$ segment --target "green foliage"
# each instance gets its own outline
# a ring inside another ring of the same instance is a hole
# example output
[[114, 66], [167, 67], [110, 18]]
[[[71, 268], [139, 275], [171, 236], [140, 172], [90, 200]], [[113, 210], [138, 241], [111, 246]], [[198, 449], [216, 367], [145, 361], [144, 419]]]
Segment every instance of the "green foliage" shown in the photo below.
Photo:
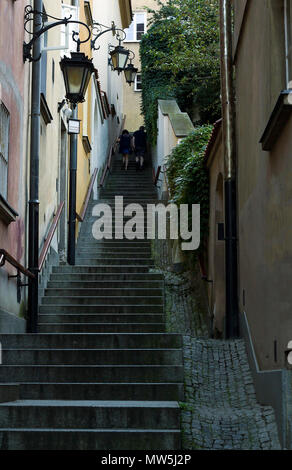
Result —
[[143, 88], [142, 93], [142, 110], [150, 140], [155, 145], [157, 134], [157, 100], [173, 98], [177, 100], [182, 111], [188, 112], [193, 122], [200, 124], [211, 123], [218, 119], [221, 113], [220, 96], [219, 25], [218, 2], [213, 0], [169, 0], [165, 3], [156, 0], [160, 8], [157, 12], [150, 10], [152, 17], [148, 31], [143, 37], [140, 46]]
[[201, 247], [208, 234], [209, 206], [209, 182], [208, 173], [204, 163], [204, 153], [212, 131], [212, 126], [208, 125], [198, 126], [191, 134], [184, 138], [178, 146], [174, 148], [168, 159], [167, 166], [167, 174], [171, 201], [178, 205], [183, 204], [200, 204], [201, 218]]

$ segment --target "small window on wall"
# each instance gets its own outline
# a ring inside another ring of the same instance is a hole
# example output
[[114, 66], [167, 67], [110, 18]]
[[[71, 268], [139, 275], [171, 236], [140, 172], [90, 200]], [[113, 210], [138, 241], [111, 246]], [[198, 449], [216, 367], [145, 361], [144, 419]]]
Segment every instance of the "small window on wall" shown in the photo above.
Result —
[[135, 91], [141, 91], [142, 89], [142, 78], [141, 74], [137, 74], [135, 79], [134, 88]]
[[[69, 57], [71, 52], [76, 52], [77, 47], [77, 43], [73, 39], [73, 31], [79, 32], [79, 24], [75, 23], [70, 23], [66, 26], [61, 24], [61, 45], [67, 48], [61, 51], [61, 58], [65, 55]], [[78, 7], [76, 6], [66, 4], [62, 3], [62, 18], [69, 18], [71, 15], [71, 20], [79, 20], [79, 14]]]
[[135, 13], [134, 16], [133, 20], [129, 28], [125, 28], [126, 36], [125, 42], [137, 41], [140, 41], [146, 29], [146, 14], [144, 13]]
[[6, 200], [8, 195], [8, 170], [9, 148], [9, 140], [10, 120], [10, 116], [9, 112], [3, 103], [0, 100], [0, 193]]

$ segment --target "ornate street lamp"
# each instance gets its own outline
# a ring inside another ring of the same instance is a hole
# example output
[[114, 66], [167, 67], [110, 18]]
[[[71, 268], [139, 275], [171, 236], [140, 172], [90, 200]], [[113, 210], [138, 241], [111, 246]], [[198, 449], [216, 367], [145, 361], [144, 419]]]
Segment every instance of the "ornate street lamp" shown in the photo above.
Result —
[[66, 98], [74, 105], [81, 103], [85, 101], [85, 96], [88, 85], [92, 74], [94, 70], [94, 66], [91, 59], [88, 58], [84, 53], [78, 52], [71, 52], [71, 58], [63, 57], [60, 62], [60, 66], [63, 74], [66, 92]]
[[130, 62], [124, 70], [125, 78], [126, 78], [126, 82], [131, 86], [131, 84], [135, 82], [136, 75], [138, 71], [138, 70], [132, 63], [132, 61], [135, 57], [135, 55], [133, 51], [129, 51], [132, 55], [133, 53], [133, 57], [130, 57]]
[[125, 69], [130, 51], [126, 49], [121, 45], [122, 41], [126, 38], [126, 34], [124, 30], [117, 28], [113, 22], [111, 27], [108, 27], [94, 21], [92, 32], [94, 38], [91, 42], [91, 46], [93, 50], [99, 50], [100, 46], [96, 47], [95, 44], [98, 38], [105, 33], [111, 31], [113, 35], [119, 41], [119, 45], [115, 47], [110, 44], [111, 51], [109, 52], [110, 56], [110, 64], [113, 70], [117, 70], [119, 74]]
[[111, 58], [114, 70], [118, 71], [118, 75], [119, 74], [125, 69], [128, 59], [130, 51], [121, 46], [121, 40], [119, 40], [119, 45], [114, 48], [110, 53]]

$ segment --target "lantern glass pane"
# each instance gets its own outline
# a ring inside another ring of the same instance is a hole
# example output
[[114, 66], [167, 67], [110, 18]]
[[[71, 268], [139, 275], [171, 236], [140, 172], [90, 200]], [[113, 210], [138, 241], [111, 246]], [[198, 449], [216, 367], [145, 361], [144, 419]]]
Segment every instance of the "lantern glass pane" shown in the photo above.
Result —
[[124, 71], [126, 80], [127, 82], [131, 82], [132, 80], [132, 71], [129, 69], [125, 69]]
[[118, 55], [119, 59], [119, 69], [124, 69], [126, 65], [128, 57], [128, 54], [126, 53], [121, 53], [120, 51]]
[[69, 93], [72, 94], [79, 94], [81, 86], [83, 81], [84, 67], [70, 67], [70, 65], [67, 69], [69, 88]]
[[116, 69], [118, 66], [118, 54], [115, 52], [114, 51], [111, 55], [113, 66]]

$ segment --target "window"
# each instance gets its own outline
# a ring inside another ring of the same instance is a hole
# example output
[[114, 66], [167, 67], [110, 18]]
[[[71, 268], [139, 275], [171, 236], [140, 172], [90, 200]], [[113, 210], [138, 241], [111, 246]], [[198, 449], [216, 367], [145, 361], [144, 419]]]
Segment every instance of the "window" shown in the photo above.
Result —
[[[77, 48], [77, 43], [73, 41], [72, 35], [74, 31], [79, 32], [79, 25], [76, 23], [69, 23], [67, 26], [63, 25], [61, 27], [61, 45], [66, 47], [62, 50], [61, 49], [61, 54], [62, 58], [65, 55], [70, 56], [69, 52], [76, 52]], [[68, 18], [72, 16], [71, 20], [79, 20], [79, 14], [78, 7], [66, 4], [62, 4], [62, 18]]]
[[6, 200], [8, 195], [8, 169], [9, 147], [9, 140], [10, 120], [10, 116], [9, 112], [3, 103], [0, 100], [0, 193]]
[[141, 91], [142, 89], [142, 78], [141, 74], [137, 74], [135, 79], [134, 88], [135, 91]]
[[126, 38], [125, 40], [126, 42], [135, 41], [140, 41], [146, 29], [146, 14], [144, 13], [135, 13], [134, 16], [133, 21], [130, 26], [130, 27], [125, 29], [126, 34]]

